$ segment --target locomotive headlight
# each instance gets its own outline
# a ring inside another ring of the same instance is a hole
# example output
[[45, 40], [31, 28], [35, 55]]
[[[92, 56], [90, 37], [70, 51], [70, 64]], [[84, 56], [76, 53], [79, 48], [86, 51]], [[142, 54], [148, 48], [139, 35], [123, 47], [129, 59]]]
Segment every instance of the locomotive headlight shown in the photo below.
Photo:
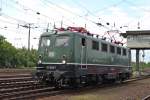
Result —
[[66, 64], [66, 60], [62, 60], [62, 63], [65, 64]]
[[40, 54], [39, 57], [38, 64], [41, 64], [43, 62], [41, 60], [42, 56]]
[[38, 64], [41, 64], [43, 62], [40, 60], [39, 59]]
[[62, 58], [62, 63], [65, 64], [66, 64], [66, 55], [63, 55]]

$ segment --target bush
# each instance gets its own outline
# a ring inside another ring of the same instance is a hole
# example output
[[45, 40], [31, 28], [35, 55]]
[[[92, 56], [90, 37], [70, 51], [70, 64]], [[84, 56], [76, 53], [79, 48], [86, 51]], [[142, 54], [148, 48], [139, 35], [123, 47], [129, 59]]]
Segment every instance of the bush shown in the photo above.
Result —
[[18, 49], [11, 45], [11, 43], [7, 42], [3, 36], [0, 36], [0, 68], [12, 68], [27, 67], [34, 67], [36, 66], [37, 58], [37, 50], [32, 49], [32, 50], [29, 51], [25, 48], [24, 47], [20, 49]]

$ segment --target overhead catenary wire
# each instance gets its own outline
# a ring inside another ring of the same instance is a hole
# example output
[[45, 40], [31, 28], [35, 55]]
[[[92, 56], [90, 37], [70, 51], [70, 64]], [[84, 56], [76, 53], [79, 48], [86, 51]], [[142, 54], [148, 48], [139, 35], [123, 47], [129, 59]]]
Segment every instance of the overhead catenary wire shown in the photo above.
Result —
[[[0, 22], [7, 23], [5, 26], [4, 24], [4, 27], [8, 25], [7, 24], [10, 24], [15, 26], [17, 27], [12, 27], [11, 25], [11, 29], [12, 28], [20, 29], [18, 28], [24, 24], [18, 23], [14, 23], [0, 19]], [[46, 27], [39, 27], [38, 25], [38, 28], [44, 29]], [[42, 30], [38, 30], [38, 31], [43, 32]], [[37, 30], [36, 28], [35, 30]], [[27, 24], [27, 23], [26, 22], [26, 24]], [[35, 24], [35, 23], [34, 22], [34, 24]], [[9, 25], [9, 27], [10, 27], [10, 26]]]
[[[67, 9], [66, 9], [59, 5], [52, 2], [53, 1], [46, 0], [47, 2], [48, 3], [49, 3], [56, 6], [56, 7], [60, 9], [68, 12], [72, 14], [81, 18], [85, 17], [80, 15], [79, 15]], [[98, 23], [94, 22], [93, 20], [87, 19], [88, 21], [93, 23], [99, 26]], [[109, 30], [111, 30], [109, 28], [103, 25], [103, 27]]]
[[80, 3], [75, 0], [70, 0], [73, 2], [77, 5], [79, 6], [77, 7], [81, 7], [86, 10], [86, 12], [91, 14], [92, 16], [96, 16], [92, 13], [94, 12], [92, 12]]
[[[23, 4], [22, 6], [21, 4], [17, 2], [17, 4], [18, 4], [24, 8], [25, 8]], [[32, 11], [36, 12], [38, 12], [32, 9], [28, 8], [29, 9]], [[67, 10], [71, 13], [73, 14], [75, 13], [70, 12], [72, 11]], [[75, 14], [76, 15], [80, 17], [82, 16]], [[61, 6], [62, 9], [66, 10], [66, 9], [65, 9], [62, 7]], [[58, 6], [60, 9], [60, 5], [59, 7], [57, 4], [57, 8]], [[55, 3], [50, 2], [53, 4]], [[43, 15], [46, 17], [48, 16]]]
[[29, 15], [34, 15], [32, 14], [36, 15], [36, 18], [39, 14], [40, 15], [46, 18], [53, 20], [53, 19], [48, 16], [43, 14], [36, 10], [32, 9], [28, 7], [27, 7], [19, 2], [14, 1], [16, 0], [10, 0], [13, 2], [17, 5], [21, 7], [23, 9], [29, 10], [30, 11], [34, 13]]
[[[81, 16], [71, 11], [64, 8], [53, 3], [49, 1], [49, 2], [57, 7], [62, 9], [72, 14], [74, 14], [74, 15], [79, 17], [82, 18], [84, 16]], [[39, 12], [30, 8], [27, 8], [30, 10], [34, 12], [38, 12], [37, 13]], [[23, 7], [24, 9], [25, 7], [25, 6], [19, 3], [16, 3], [19, 5]], [[40, 13], [40, 15], [44, 16], [48, 18], [51, 18], [47, 16]], [[95, 22], [91, 20], [88, 20], [91, 22], [95, 24]], [[71, 25], [67, 25], [65, 26], [69, 26]]]
[[[63, 19], [65, 23], [66, 21], [69, 22], [74, 23], [72, 20], [72, 19], [66, 17]], [[52, 8], [53, 9], [53, 7], [52, 7], [47, 3], [44, 1], [46, 0], [39, 0], [45, 5], [47, 5], [48, 8]], [[55, 10], [57, 9], [54, 9], [56, 12], [60, 13], [62, 12]], [[64, 17], [64, 15], [61, 16]], [[70, 25], [65, 25], [68, 26]], [[56, 22], [56, 21], [55, 20], [55, 22]], [[63, 24], [64, 24], [64, 23], [63, 22]]]
[[[75, 16], [77, 16], [83, 19], [85, 19], [85, 16], [84, 15], [81, 15], [69, 10], [59, 5], [59, 4], [56, 4], [56, 5], [58, 5], [58, 6], [55, 7], [60, 8], [61, 10], [63, 10]], [[32, 11], [35, 12], [36, 15], [36, 12], [41, 14], [40, 15], [45, 15], [45, 14], [43, 14], [40, 11], [38, 11], [31, 8], [30, 10]], [[112, 7], [117, 5], [119, 5], [124, 2], [128, 0], [122, 0], [120, 2], [118, 2], [118, 4], [116, 3], [116, 5], [115, 4]], [[87, 7], [83, 6], [83, 7], [90, 14], [90, 16], [93, 16], [93, 14], [90, 13], [89, 12], [91, 12], [89, 9], [87, 9]], [[92, 20], [91, 20], [87, 18], [88, 21], [94, 23], [94, 24], [97, 24], [98, 23]], [[50, 0], [45, 0], [45, 1], [43, 0], [44, 2], [46, 2], [47, 4], [50, 4], [50, 3], [48, 3], [49, 1], [51, 2]], [[102, 23], [104, 25], [104, 27], [109, 30], [110, 30], [110, 28], [107, 28], [107, 25], [105, 25]], [[21, 8], [21, 5], [22, 5], [22, 8], [24, 8], [24, 7], [27, 8], [20, 3], [19, 4]], [[49, 20], [50, 17], [48, 15], [46, 15]], [[52, 3], [54, 3], [54, 4], [51, 4], [55, 6], [55, 3], [53, 2]], [[82, 5], [82, 3], [78, 5]], [[12, 0], [12, 1], [15, 1], [15, 0]], [[63, 24], [65, 24], [64, 22]], [[19, 19], [17, 18], [17, 19]], [[48, 1], [48, 2], [47, 1]], [[21, 4], [21, 5], [20, 4]], [[64, 8], [64, 9], [63, 8]], [[109, 8], [108, 8], [109, 9]], [[93, 13], [93, 12], [92, 12]], [[79, 16], [78, 16], [79, 15]], [[20, 22], [20, 21], [19, 22]], [[52, 22], [51, 22], [52, 23]]]
[[[53, 1], [46, 0], [48, 4], [49, 3], [53, 5], [54, 5], [61, 10], [63, 10], [69, 13], [74, 15], [75, 16], [80, 18], [85, 19], [83, 15], [82, 16], [78, 14], [67, 9], [62, 7], [62, 6], [59, 5], [52, 2]], [[98, 23], [90, 19], [86, 18], [86, 20], [94, 24], [94, 25], [98, 25], [96, 24]], [[104, 28], [109, 29], [108, 27], [104, 26]]]
[[[126, 2], [128, 0], [121, 0], [121, 1], [115, 4], [112, 5], [116, 5], [114, 6], [119, 5], [123, 2]], [[43, 0], [43, 1], [44, 1], [45, 0]], [[49, 1], [50, 0], [48, 0], [48, 1]], [[58, 7], [58, 6], [57, 5], [57, 7]], [[60, 6], [59, 5], [59, 7], [60, 7]], [[61, 8], [62, 8], [62, 7], [61, 6]], [[85, 8], [86, 8], [86, 7], [85, 6]], [[110, 8], [110, 7], [109, 6], [109, 8]], [[66, 10], [66, 9], [65, 8], [65, 10]], [[32, 9], [32, 11], [33, 11], [33, 10]]]
[[[150, 9], [145, 9], [142, 7], [140, 7], [133, 2], [128, 0], [124, 0], [125, 3], [136, 8], [137, 9], [133, 9], [134, 11], [137, 10], [139, 12], [140, 11], [149, 13], [150, 11]], [[134, 22], [135, 22], [139, 22], [139, 19], [144, 17], [140, 15], [136, 17], [138, 17], [138, 20], [138, 21], [137, 20], [137, 19], [134, 19], [129, 22], [128, 22], [125, 24], [123, 25], [128, 26]], [[150, 15], [146, 17], [147, 19]], [[142, 19], [145, 20], [145, 19], [146, 18]], [[142, 21], [141, 19], [140, 21]], [[135, 16], [135, 15], [134, 14], [134, 16]]]
[[16, 34], [16, 30], [12, 29], [8, 28], [10, 27], [4, 26], [6, 27], [0, 27], [0, 29], [6, 31], [15, 32]]
[[[85, 17], [83, 16], [82, 16], [71, 11], [60, 6], [48, 0], [48, 2], [47, 0], [45, 1], [51, 4], [54, 5], [58, 8], [60, 8], [60, 9], [68, 12], [72, 14], [81, 18]], [[97, 24], [97, 23], [89, 19], [85, 19], [95, 24]], [[34, 12], [38, 12], [37, 13], [39, 12], [30, 8], [27, 8], [30, 10]], [[24, 9], [25, 7], [25, 6], [17, 2], [17, 4], [23, 7]], [[49, 18], [49, 17], [40, 13], [40, 15], [44, 16]], [[109, 29], [108, 27], [104, 26], [104, 28]], [[68, 26], [70, 25], [65, 25]], [[13, 0], [13, 1], [14, 1], [15, 0]]]
[[[73, 2], [80, 7], [81, 7], [87, 11], [87, 13], [91, 14], [89, 15], [97, 18], [100, 16], [97, 16], [87, 8], [80, 3], [75, 0], [72, 0], [72, 2]], [[111, 29], [109, 28], [105, 25], [101, 23], [97, 23], [98, 26], [101, 26], [109, 30]], [[112, 5], [112, 6], [116, 6], [119, 5], [125, 1], [123, 0], [122, 0], [118, 2]], [[109, 22], [108, 22], [101, 18], [102, 22], [103, 21], [108, 25], [110, 25]], [[117, 30], [119, 31], [117, 32], [120, 32], [119, 29], [115, 28], [115, 26], [111, 25], [111, 27], [113, 27]], [[109, 34], [108, 34], [109, 36], [111, 35]], [[110, 8], [109, 6], [108, 8]]]
[[112, 7], [116, 7], [122, 4], [122, 2], [123, 4], [125, 0], [120, 0], [119, 2], [109, 5], [103, 8], [101, 8], [92, 12], [94, 13], [96, 13], [94, 14], [101, 12], [99, 11], [104, 11], [111, 8]]
[[[80, 3], [75, 0], [72, 0], [72, 2], [73, 2], [80, 7], [81, 7], [86, 10], [88, 14], [91, 14], [88, 16], [92, 16], [96, 18], [99, 18], [99, 16], [95, 15], [100, 11], [101, 11], [101, 10], [96, 10], [98, 11], [97, 12], [95, 11], [91, 11], [86, 7], [84, 6]], [[118, 2], [111, 5], [107, 7], [102, 9], [103, 12], [104, 11], [112, 7], [114, 7], [118, 6], [123, 3], [124, 3], [124, 0], [122, 0]], [[99, 19], [103, 21], [107, 24], [108, 23], [110, 23], [102, 18]], [[114, 25], [110, 26], [113, 27], [113, 26]]]
[[[52, 22], [53, 20], [54, 22], [54, 18], [49, 17], [49, 16], [44, 14], [39, 11], [32, 9], [20, 3], [15, 1], [16, 0], [10, 0], [12, 1], [24, 9], [26, 8], [27, 9], [31, 11], [35, 14], [40, 15], [51, 20]], [[70, 19], [67, 19], [67, 21], [69, 20], [72, 21]], [[56, 22], [61, 22], [59, 21], [55, 21]], [[70, 26], [68, 25], [64, 24], [67, 26]], [[65, 17], [65, 19], [66, 19], [66, 18]]]
[[7, 23], [13, 25], [17, 25], [19, 23], [12, 23], [12, 22], [0, 19], [0, 22]]

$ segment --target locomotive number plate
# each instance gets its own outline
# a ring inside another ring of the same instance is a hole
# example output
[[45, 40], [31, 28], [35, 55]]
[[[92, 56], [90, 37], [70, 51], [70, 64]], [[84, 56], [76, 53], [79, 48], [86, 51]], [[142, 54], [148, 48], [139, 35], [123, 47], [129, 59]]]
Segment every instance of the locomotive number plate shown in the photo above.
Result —
[[46, 66], [46, 69], [53, 70], [57, 69], [56, 68], [56, 66]]
[[50, 57], [54, 57], [54, 52], [49, 52], [48, 56]]

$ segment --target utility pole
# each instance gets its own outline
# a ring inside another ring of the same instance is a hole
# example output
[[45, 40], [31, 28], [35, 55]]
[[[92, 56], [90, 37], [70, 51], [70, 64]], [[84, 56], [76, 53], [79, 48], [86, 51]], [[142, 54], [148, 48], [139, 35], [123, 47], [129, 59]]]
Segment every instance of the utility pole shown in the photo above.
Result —
[[[140, 63], [139, 55], [140, 57], [139, 53], [140, 49], [136, 49], [136, 71], [138, 72], [139, 76], [141, 76]], [[138, 26], [137, 29], [140, 29], [140, 22], [138, 22]]]
[[31, 24], [29, 24], [28, 29], [29, 27], [28, 38], [28, 51], [30, 51], [30, 34]]
[[49, 24], [48, 22], [46, 32], [48, 32], [49, 28]]
[[141, 75], [139, 63], [140, 62], [139, 59], [139, 51], [141, 50], [137, 49], [136, 50], [136, 71], [138, 72], [139, 76]]
[[63, 18], [65, 17], [62, 16], [61, 24], [61, 28], [63, 28]]
[[29, 29], [28, 34], [28, 51], [30, 51], [30, 40], [31, 28], [38, 28], [36, 27], [31, 27], [32, 24], [31, 23], [24, 25], [19, 25], [25, 28], [28, 28]]

